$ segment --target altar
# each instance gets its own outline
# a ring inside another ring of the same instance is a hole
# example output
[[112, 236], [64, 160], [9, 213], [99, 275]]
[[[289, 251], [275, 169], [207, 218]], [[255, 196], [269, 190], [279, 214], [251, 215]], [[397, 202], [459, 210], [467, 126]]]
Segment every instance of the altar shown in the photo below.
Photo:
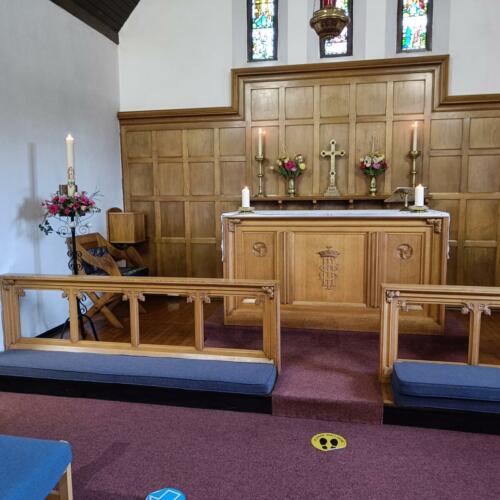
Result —
[[[332, 330], [379, 331], [380, 320], [381, 283], [428, 284], [445, 284], [450, 218], [448, 213], [430, 210], [423, 212], [409, 212], [393, 210], [328, 210], [296, 211], [281, 211], [231, 212], [222, 214], [223, 234], [222, 243], [224, 277], [231, 279], [276, 279], [280, 281], [282, 326]], [[402, 314], [400, 331], [421, 333], [438, 333], [442, 331], [444, 320], [444, 307], [413, 304]], [[225, 300], [225, 323], [230, 324], [253, 325], [261, 322], [259, 305], [249, 300]]]

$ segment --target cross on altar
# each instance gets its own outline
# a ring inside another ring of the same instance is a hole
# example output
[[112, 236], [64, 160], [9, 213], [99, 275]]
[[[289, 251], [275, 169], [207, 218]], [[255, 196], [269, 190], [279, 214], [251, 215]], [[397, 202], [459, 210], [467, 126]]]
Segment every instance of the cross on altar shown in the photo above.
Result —
[[336, 157], [338, 156], [343, 157], [345, 154], [345, 150], [336, 151], [336, 142], [333, 138], [330, 142], [331, 149], [328, 151], [325, 150], [321, 151], [321, 157], [325, 157], [330, 156], [330, 161], [329, 184], [327, 189], [324, 194], [326, 196], [340, 196], [339, 190], [336, 185]]

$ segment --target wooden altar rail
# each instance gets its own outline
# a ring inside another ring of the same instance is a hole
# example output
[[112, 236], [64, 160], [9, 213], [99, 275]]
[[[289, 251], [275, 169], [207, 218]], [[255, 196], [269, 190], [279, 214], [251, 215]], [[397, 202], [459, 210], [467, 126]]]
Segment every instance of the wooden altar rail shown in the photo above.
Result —
[[[479, 362], [481, 323], [482, 314], [491, 315], [491, 308], [500, 308], [500, 287], [487, 287], [440, 285], [418, 285], [382, 284], [382, 294], [381, 321], [379, 378], [381, 382], [389, 382], [394, 364], [398, 359], [399, 313], [406, 310], [411, 305], [421, 305], [425, 304], [453, 306], [461, 308], [463, 314], [469, 314], [469, 332], [468, 355], [467, 363], [453, 362], [445, 362], [450, 364], [490, 366], [499, 366], [485, 364]], [[404, 359], [403, 361], [422, 361]]]
[[[0, 281], [3, 310], [4, 342], [6, 349], [31, 349], [102, 353], [109, 354], [198, 358], [250, 362], [273, 362], [280, 371], [280, 346], [279, 283], [274, 281], [147, 277], [75, 276], [25, 275], [1, 275]], [[250, 297], [257, 298], [262, 307], [263, 346], [262, 350], [206, 347], [204, 343], [204, 303], [209, 302], [211, 297], [222, 296], [240, 298]], [[183, 346], [140, 344], [139, 302], [145, 299], [145, 295], [178, 295], [184, 297], [194, 305], [195, 346]], [[79, 333], [77, 299], [88, 292], [121, 294], [129, 303], [130, 319], [130, 343], [80, 340]], [[60, 291], [69, 302], [69, 314], [70, 330], [69, 339], [21, 338], [20, 298], [29, 290]]]

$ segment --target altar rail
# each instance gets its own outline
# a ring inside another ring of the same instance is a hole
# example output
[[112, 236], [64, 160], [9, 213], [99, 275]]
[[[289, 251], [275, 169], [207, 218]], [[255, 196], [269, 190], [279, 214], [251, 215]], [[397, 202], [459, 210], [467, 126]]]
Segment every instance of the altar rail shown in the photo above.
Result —
[[[481, 326], [481, 319], [483, 314], [490, 315], [492, 308], [500, 308], [500, 288], [488, 287], [469, 287], [446, 285], [418, 285], [382, 284], [381, 330], [380, 341], [380, 361], [379, 378], [381, 382], [389, 382], [394, 364], [398, 360], [399, 312], [408, 310], [409, 306], [428, 304], [460, 307], [463, 314], [469, 314], [469, 332], [468, 355], [467, 363], [453, 362], [446, 362], [450, 364], [490, 366], [499, 366], [480, 363], [479, 357]], [[420, 361], [404, 359], [403, 361]]]
[[[129, 355], [177, 357], [255, 362], [274, 362], [279, 372], [280, 366], [280, 345], [279, 286], [276, 281], [145, 277], [69, 276], [27, 275], [2, 275], [0, 280], [3, 311], [4, 341], [6, 349], [35, 349]], [[237, 298], [254, 297], [262, 304], [262, 324], [263, 350], [206, 347], [204, 341], [204, 303], [214, 296], [233, 297]], [[186, 297], [188, 301], [193, 303], [195, 346], [184, 346], [141, 344], [139, 317], [139, 303], [147, 295], [177, 295]], [[130, 343], [122, 342], [106, 342], [81, 340], [79, 335], [78, 312], [78, 299], [89, 292], [122, 294], [124, 300], [128, 300], [130, 316]], [[70, 328], [69, 339], [21, 338], [20, 298], [27, 290], [60, 290], [69, 303], [69, 318]]]

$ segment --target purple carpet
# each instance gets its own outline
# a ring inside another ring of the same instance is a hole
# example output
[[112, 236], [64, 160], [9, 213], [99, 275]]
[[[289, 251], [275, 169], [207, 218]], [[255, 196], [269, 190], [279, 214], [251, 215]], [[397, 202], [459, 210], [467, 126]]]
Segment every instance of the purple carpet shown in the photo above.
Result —
[[[378, 499], [399, 498], [407, 500], [427, 498], [463, 500], [500, 498], [500, 436], [495, 436], [376, 425], [339, 423], [251, 414], [56, 397], [0, 393], [0, 433], [39, 438], [67, 440], [72, 444], [74, 455], [73, 467], [75, 500], [143, 500], [147, 493], [167, 486], [176, 487], [186, 494], [188, 500], [333, 499]], [[321, 432], [334, 432], [347, 439], [347, 448], [326, 453], [316, 450], [310, 444], [311, 436]]]
[[[382, 423], [383, 403], [378, 377], [379, 361], [379, 336], [375, 333], [306, 330], [283, 328], [282, 333], [282, 371], [272, 395], [273, 415], [365, 423]], [[401, 335], [400, 340], [400, 357], [405, 358], [441, 361], [465, 361], [467, 354], [467, 337], [463, 324], [452, 314], [448, 314], [445, 336], [415, 335]], [[222, 313], [218, 312], [206, 320], [207, 346], [261, 347], [261, 332], [255, 327], [224, 327]]]

